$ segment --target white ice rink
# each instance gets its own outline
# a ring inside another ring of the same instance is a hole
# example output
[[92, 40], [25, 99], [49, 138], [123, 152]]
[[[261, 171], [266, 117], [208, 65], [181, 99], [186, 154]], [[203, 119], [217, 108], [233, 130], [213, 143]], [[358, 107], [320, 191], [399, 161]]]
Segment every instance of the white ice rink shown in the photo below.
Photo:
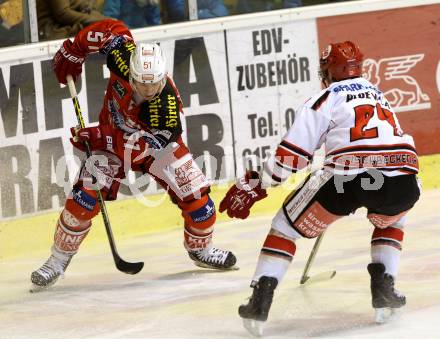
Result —
[[[182, 246], [182, 230], [176, 230], [118, 242], [120, 255], [126, 260], [145, 261], [145, 268], [134, 277], [118, 272], [114, 267], [108, 246], [90, 248], [86, 243], [70, 265], [65, 278], [50, 290], [36, 294], [28, 293], [30, 272], [44, 262], [45, 257], [0, 263], [0, 338], [243, 338], [250, 337], [244, 329], [236, 309], [251, 293], [249, 285], [259, 250], [270, 224], [270, 217], [218, 224], [214, 242], [220, 247], [232, 249], [239, 259], [240, 271], [221, 272], [199, 269], [192, 264]], [[327, 233], [311, 271], [312, 274], [335, 269], [338, 273], [332, 280], [317, 282], [299, 287], [299, 279], [314, 240], [299, 240], [297, 254], [286, 277], [277, 292], [266, 329], [266, 336], [270, 338], [301, 338], [308, 337], [331, 338], [440, 338], [440, 191], [427, 191], [410, 214], [406, 232], [397, 288], [406, 294], [408, 302], [399, 320], [385, 325], [376, 325], [373, 320], [373, 311], [370, 305], [369, 278], [366, 267], [369, 262], [369, 245], [372, 228], [365, 219], [362, 211], [333, 225]]]

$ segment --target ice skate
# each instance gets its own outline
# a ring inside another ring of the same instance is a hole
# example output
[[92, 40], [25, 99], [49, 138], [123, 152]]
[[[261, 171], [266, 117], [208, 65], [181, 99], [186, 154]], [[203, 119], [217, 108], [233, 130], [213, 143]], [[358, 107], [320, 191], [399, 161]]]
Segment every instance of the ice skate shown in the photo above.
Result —
[[385, 266], [380, 263], [372, 263], [368, 265], [368, 271], [371, 277], [372, 306], [375, 310], [375, 319], [376, 323], [383, 323], [388, 322], [394, 318], [400, 313], [396, 311], [406, 304], [406, 297], [394, 288], [394, 278], [390, 275], [385, 273]]
[[236, 257], [231, 251], [223, 250], [210, 246], [202, 249], [194, 250], [189, 250], [188, 253], [189, 257], [194, 261], [195, 265], [205, 268], [224, 270], [235, 270], [239, 268], [235, 266], [236, 262]]
[[278, 283], [277, 279], [272, 277], [262, 276], [257, 283], [250, 285], [254, 289], [251, 297], [247, 305], [241, 305], [238, 310], [240, 317], [243, 318], [243, 325], [253, 336], [262, 336], [263, 332], [264, 324], [268, 317], [268, 314], [272, 303], [275, 287], [276, 289]]
[[51, 256], [48, 259], [42, 266], [31, 274], [31, 281], [33, 285], [30, 292], [37, 292], [45, 289], [55, 284], [59, 277], [64, 275], [64, 273], [72, 258], [73, 254], [63, 253], [53, 248]]

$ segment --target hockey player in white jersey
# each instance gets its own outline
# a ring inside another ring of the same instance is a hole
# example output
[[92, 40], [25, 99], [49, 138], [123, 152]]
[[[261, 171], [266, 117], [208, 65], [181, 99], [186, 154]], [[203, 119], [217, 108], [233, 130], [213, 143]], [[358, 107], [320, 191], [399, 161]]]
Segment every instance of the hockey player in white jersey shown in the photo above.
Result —
[[320, 60], [320, 75], [324, 89], [305, 103], [298, 109], [294, 122], [279, 144], [275, 154], [266, 161], [260, 173], [249, 171], [231, 187], [220, 205], [220, 211], [226, 211], [230, 217], [246, 218], [253, 204], [267, 196], [265, 188], [280, 184], [293, 173], [307, 167], [315, 151], [325, 144], [325, 159], [323, 168], [309, 175], [299, 188], [288, 196], [272, 221], [271, 228], [263, 245], [251, 285], [253, 292], [248, 304], [239, 306], [239, 313], [248, 329], [255, 334], [262, 334], [262, 325], [267, 319], [275, 288], [281, 281], [295, 254], [297, 238], [316, 238], [334, 221], [353, 212], [360, 207], [366, 207], [368, 211], [367, 217], [374, 227], [371, 242], [371, 262], [367, 267], [371, 277], [372, 305], [377, 310], [400, 308], [405, 304], [405, 297], [393, 288], [397, 274], [404, 232], [403, 228], [406, 214], [418, 200], [420, 192], [416, 176], [418, 172], [418, 158], [412, 137], [402, 132], [395, 114], [381, 91], [361, 76], [363, 55], [354, 43], [347, 41], [329, 45], [322, 53]]

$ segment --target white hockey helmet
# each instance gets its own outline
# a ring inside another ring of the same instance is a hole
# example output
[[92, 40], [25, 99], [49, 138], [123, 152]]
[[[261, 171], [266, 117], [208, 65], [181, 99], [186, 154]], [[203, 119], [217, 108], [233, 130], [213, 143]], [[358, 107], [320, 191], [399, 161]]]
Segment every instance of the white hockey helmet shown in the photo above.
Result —
[[[133, 88], [133, 90], [146, 99], [149, 100], [161, 93], [165, 85], [167, 72], [166, 65], [166, 60], [159, 45], [155, 43], [154, 44], [144, 43], [139, 43], [131, 55], [130, 60], [130, 70], [129, 74], [130, 82]], [[155, 91], [155, 95], [151, 95], [151, 91]]]

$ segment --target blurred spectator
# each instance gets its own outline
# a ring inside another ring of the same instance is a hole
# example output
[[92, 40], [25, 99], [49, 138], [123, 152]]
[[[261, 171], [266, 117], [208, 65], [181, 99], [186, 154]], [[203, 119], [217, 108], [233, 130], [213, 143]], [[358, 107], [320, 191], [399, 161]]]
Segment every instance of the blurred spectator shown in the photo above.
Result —
[[3, 47], [25, 42], [24, 32], [23, 13], [23, 7], [22, 0], [9, 0], [7, 1], [0, 1], [0, 47]]
[[37, 9], [39, 36], [40, 40], [57, 39], [73, 36], [82, 28], [92, 23], [105, 19], [106, 17], [96, 10], [94, 0], [37, 0]]
[[[197, 0], [198, 19], [204, 19], [225, 16], [229, 15], [229, 13], [223, 1], [224, 0]], [[167, 13], [167, 23], [177, 22], [181, 22], [185, 20], [185, 0], [163, 0]]]
[[103, 11], [104, 6], [105, 2], [105, 0], [95, 0], [95, 6], [96, 10], [102, 13]]
[[104, 5], [103, 14], [110, 17], [123, 21], [129, 28], [140, 28], [160, 24], [160, 11], [159, 0], [106, 0]]
[[198, 12], [198, 19], [205, 19], [209, 18], [220, 17], [229, 15], [228, 11], [224, 4], [223, 0], [197, 0]]
[[292, 8], [302, 6], [302, 0], [238, 0], [237, 5], [237, 14], [251, 13], [256, 12], [267, 11], [285, 8]]

